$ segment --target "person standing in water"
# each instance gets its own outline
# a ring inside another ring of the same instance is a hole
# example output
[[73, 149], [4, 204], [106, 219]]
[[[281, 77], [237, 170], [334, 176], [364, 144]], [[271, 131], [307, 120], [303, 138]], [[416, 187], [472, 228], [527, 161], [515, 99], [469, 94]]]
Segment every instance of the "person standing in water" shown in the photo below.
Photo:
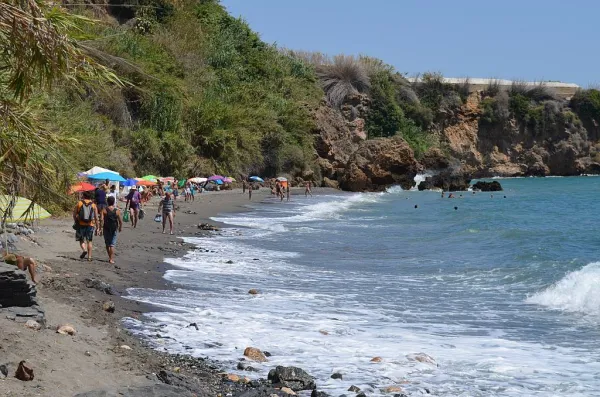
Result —
[[305, 185], [305, 196], [306, 198], [309, 194], [312, 198], [311, 186], [311, 182], [309, 180]]
[[107, 207], [103, 211], [103, 220], [104, 218], [103, 229], [104, 239], [107, 253], [109, 258], [109, 263], [114, 265], [114, 252], [117, 241], [117, 236], [122, 230], [122, 225], [121, 212], [115, 205], [116, 201], [114, 196], [109, 196], [107, 199]]
[[248, 189], [249, 199], [251, 202], [252, 198], [252, 192], [253, 188], [252, 184], [249, 184]]
[[286, 191], [287, 201], [291, 200], [290, 199], [290, 191], [289, 182], [288, 185], [286, 187]]

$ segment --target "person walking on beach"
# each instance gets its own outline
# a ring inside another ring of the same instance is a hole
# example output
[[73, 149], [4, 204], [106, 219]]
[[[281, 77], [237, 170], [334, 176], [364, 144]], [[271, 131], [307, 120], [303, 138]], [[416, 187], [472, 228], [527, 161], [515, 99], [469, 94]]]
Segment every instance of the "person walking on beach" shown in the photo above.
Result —
[[115, 202], [116, 202], [115, 197], [109, 196], [107, 200], [107, 207], [103, 211], [103, 217], [104, 221], [103, 226], [103, 232], [106, 249], [109, 259], [109, 264], [114, 264], [114, 251], [117, 240], [117, 234], [122, 231], [122, 226], [121, 211], [116, 207]]
[[305, 185], [305, 196], [306, 198], [309, 194], [312, 198], [311, 186], [311, 182], [309, 180]]
[[[95, 189], [95, 202], [96, 206], [99, 216], [99, 224], [102, 225], [103, 219], [102, 214], [107, 205], [106, 199], [107, 195], [106, 190], [106, 186], [103, 182], [103, 184]], [[97, 227], [96, 232], [97, 235], [102, 235], [102, 229]]]
[[128, 207], [130, 210], [132, 227], [135, 228], [137, 227], [139, 212], [141, 204], [141, 194], [137, 190], [133, 185], [126, 199], [125, 211], [128, 211]]
[[170, 234], [173, 235], [173, 225], [175, 212], [174, 205], [174, 201], [170, 193], [167, 192], [164, 198], [160, 201], [158, 210], [160, 214], [162, 208], [162, 224], [163, 228], [162, 233], [165, 234], [166, 221], [169, 220]]
[[252, 192], [253, 188], [252, 184], [249, 184], [248, 189], [249, 199], [251, 202], [252, 198]]
[[96, 205], [92, 202], [93, 193], [89, 192], [84, 192], [83, 199], [78, 202], [73, 212], [74, 227], [76, 232], [76, 241], [80, 242], [81, 252], [80, 259], [84, 259], [87, 255], [88, 262], [92, 260], [92, 242], [95, 230], [94, 230], [98, 225], [98, 214]]
[[245, 180], [244, 179], [242, 185], [243, 193], [244, 195], [247, 187], [247, 184]]

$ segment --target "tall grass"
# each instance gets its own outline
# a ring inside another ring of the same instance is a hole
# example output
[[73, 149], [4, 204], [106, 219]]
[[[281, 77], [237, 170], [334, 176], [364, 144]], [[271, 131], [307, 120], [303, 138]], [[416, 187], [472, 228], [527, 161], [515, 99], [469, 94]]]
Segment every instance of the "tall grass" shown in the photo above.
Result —
[[319, 78], [323, 89], [331, 106], [339, 108], [350, 95], [367, 92], [370, 87], [370, 80], [366, 70], [363, 64], [353, 56], [338, 55], [334, 57], [332, 65], [322, 65], [317, 68], [317, 75]]

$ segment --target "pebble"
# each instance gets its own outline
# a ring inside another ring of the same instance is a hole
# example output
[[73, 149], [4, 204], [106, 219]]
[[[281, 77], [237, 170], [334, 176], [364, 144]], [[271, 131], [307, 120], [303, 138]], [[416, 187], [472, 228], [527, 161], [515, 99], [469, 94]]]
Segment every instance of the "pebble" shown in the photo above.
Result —
[[126, 345], [121, 345], [120, 348], [124, 350], [132, 350], [132, 348], [130, 346]]
[[41, 329], [41, 326], [37, 321], [33, 320], [29, 320], [25, 323], [25, 327], [37, 331]]

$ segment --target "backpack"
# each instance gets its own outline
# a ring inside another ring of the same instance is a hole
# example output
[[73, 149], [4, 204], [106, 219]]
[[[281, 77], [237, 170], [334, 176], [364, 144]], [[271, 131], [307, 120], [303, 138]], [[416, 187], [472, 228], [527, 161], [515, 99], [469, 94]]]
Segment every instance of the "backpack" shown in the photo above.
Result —
[[82, 201], [81, 207], [80, 207], [78, 216], [78, 220], [81, 222], [87, 223], [91, 222], [94, 218], [93, 204], [90, 200], [88, 203]]
[[118, 228], [118, 220], [117, 209], [115, 208], [111, 211], [106, 210], [108, 211], [104, 219], [104, 229], [109, 231], [112, 232], [116, 231]]

